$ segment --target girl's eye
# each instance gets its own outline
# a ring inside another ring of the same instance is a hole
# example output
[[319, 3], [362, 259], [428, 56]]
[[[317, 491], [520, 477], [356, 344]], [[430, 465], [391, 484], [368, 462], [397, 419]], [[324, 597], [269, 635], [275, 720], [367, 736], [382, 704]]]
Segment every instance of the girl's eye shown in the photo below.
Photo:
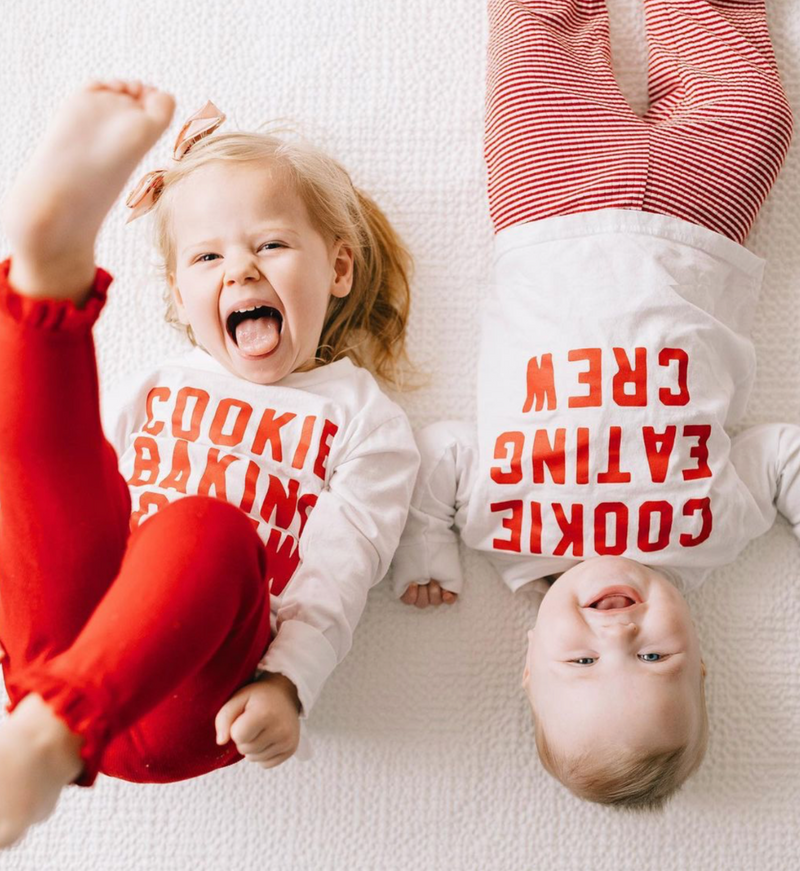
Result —
[[219, 257], [219, 255], [212, 253], [203, 254], [196, 258], [195, 262], [211, 262], [211, 259]]
[[593, 665], [596, 660], [594, 657], [584, 657], [570, 660], [570, 662], [583, 666]]
[[665, 658], [663, 654], [655, 653], [648, 653], [644, 654], [639, 655], [640, 660], [647, 662], [656, 662], [660, 661]]
[[278, 248], [283, 247], [281, 243], [277, 242], [267, 242], [261, 246], [260, 250], [266, 249], [270, 250], [274, 250]]

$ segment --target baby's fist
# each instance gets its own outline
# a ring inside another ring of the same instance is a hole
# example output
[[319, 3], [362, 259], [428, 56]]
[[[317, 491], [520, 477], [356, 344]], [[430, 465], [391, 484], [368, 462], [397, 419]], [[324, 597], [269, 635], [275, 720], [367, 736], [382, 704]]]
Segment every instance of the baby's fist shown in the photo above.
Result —
[[444, 589], [438, 581], [431, 579], [427, 584], [411, 583], [399, 600], [405, 604], [414, 605], [418, 608], [425, 608], [431, 605], [436, 606], [444, 604], [452, 605], [457, 599], [457, 594]]
[[295, 685], [283, 675], [266, 673], [258, 680], [240, 689], [218, 712], [215, 722], [218, 744], [223, 744], [230, 740], [234, 741], [239, 752], [249, 761], [256, 762], [264, 768], [272, 768], [284, 762], [294, 754], [299, 742], [299, 712], [300, 706]]

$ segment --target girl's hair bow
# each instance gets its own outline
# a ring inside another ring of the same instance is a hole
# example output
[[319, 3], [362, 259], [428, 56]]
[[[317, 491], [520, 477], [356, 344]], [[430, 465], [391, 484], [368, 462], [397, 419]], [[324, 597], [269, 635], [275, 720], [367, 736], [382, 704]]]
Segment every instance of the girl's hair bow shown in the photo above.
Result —
[[[226, 116], [209, 100], [203, 107], [186, 121], [177, 136], [173, 151], [173, 160], [178, 161], [200, 140], [212, 133], [222, 124]], [[146, 173], [129, 195], [125, 203], [132, 211], [126, 223], [130, 222], [150, 211], [155, 205], [163, 190], [166, 169], [159, 169]]]

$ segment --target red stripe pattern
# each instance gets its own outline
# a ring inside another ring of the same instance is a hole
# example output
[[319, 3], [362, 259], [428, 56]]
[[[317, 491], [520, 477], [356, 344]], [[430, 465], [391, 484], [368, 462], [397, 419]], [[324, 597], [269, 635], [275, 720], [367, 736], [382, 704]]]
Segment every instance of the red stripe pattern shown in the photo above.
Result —
[[490, 35], [488, 53], [485, 144], [490, 212], [496, 230], [544, 218], [612, 207], [640, 210], [679, 217], [743, 243], [783, 163], [792, 137], [793, 119], [781, 82], [768, 32], [764, 0], [644, 0], [648, 46], [648, 86], [650, 105], [645, 117], [637, 117], [618, 88], [612, 69], [606, 0], [489, 0]]

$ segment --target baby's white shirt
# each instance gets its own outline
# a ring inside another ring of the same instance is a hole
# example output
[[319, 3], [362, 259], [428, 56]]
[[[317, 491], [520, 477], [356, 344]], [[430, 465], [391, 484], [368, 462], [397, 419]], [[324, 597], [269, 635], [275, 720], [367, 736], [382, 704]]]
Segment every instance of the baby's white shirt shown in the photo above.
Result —
[[800, 428], [786, 424], [755, 427], [732, 439], [727, 430], [740, 422], [755, 375], [755, 351], [749, 336], [765, 261], [730, 239], [684, 220], [635, 210], [605, 209], [514, 226], [497, 234], [492, 287], [483, 307], [477, 398], [477, 425], [441, 423], [418, 434], [422, 463], [407, 524], [394, 564], [394, 590], [400, 596], [410, 583], [434, 578], [456, 593], [462, 585], [456, 530], [467, 545], [486, 554], [513, 590], [600, 554], [622, 555], [664, 571], [686, 589], [698, 585], [710, 570], [733, 560], [743, 547], [773, 524], [777, 507], [800, 530]]
[[293, 373], [274, 385], [258, 385], [233, 375], [204, 350], [198, 348], [167, 360], [155, 369], [133, 374], [112, 389], [101, 402], [104, 431], [118, 454], [120, 471], [129, 485], [132, 501], [132, 525], [145, 521], [166, 503], [193, 494], [211, 495], [241, 507], [250, 518], [266, 547], [273, 638], [257, 670], [282, 673], [296, 685], [304, 717], [310, 712], [326, 679], [350, 649], [353, 632], [363, 610], [368, 590], [385, 575], [405, 521], [420, 458], [405, 413], [381, 391], [372, 375], [346, 358], [305, 373]]

